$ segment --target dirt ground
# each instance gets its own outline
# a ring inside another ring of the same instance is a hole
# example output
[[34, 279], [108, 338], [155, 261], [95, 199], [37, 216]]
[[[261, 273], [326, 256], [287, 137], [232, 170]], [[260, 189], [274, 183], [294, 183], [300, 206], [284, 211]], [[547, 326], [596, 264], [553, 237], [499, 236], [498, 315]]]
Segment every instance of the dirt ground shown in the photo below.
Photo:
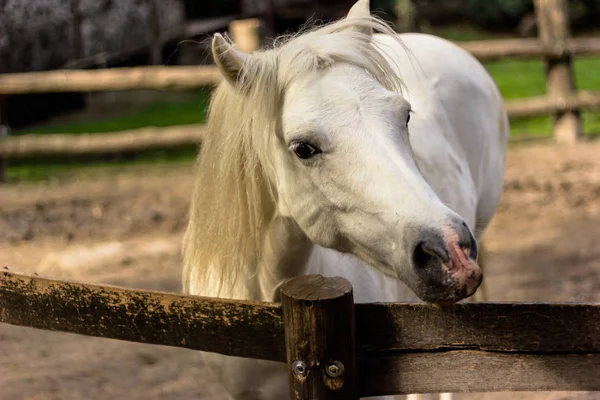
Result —
[[[0, 265], [19, 271], [40, 273], [44, 275], [140, 288], [180, 291], [180, 263], [179, 248], [186, 219], [192, 180], [191, 166], [136, 167], [121, 171], [88, 173], [41, 184], [16, 184], [0, 186]], [[486, 237], [487, 250], [486, 281], [489, 300], [496, 301], [600, 301], [600, 186], [600, 143], [586, 143], [570, 148], [549, 145], [521, 146], [510, 150], [502, 202]], [[136, 344], [36, 330], [0, 324], [0, 400], [35, 399], [225, 399], [211, 380], [196, 352], [179, 349]], [[461, 394], [460, 399], [600, 399], [600, 393], [557, 393]]]

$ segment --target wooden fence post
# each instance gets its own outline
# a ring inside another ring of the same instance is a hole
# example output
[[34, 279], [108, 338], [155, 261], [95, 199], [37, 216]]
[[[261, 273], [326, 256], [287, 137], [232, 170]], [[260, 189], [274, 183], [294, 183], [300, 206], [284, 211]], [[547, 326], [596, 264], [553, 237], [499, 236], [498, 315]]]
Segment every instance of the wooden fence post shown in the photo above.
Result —
[[286, 350], [291, 398], [295, 400], [330, 400], [334, 399], [359, 400], [355, 348], [355, 326], [352, 287], [348, 281], [342, 278], [325, 278], [319, 275], [297, 277], [281, 285], [281, 293], [285, 331]]
[[401, 33], [406, 32], [417, 32], [419, 29], [417, 10], [413, 0], [395, 0], [395, 9], [397, 17], [396, 26], [396, 31]]
[[260, 48], [261, 40], [261, 23], [259, 19], [253, 18], [251, 19], [238, 20], [232, 21], [229, 25], [229, 33], [233, 41], [236, 45], [238, 49], [244, 52], [249, 52], [254, 51]]
[[[576, 95], [576, 88], [572, 66], [572, 57], [568, 50], [567, 43], [570, 33], [569, 9], [567, 0], [536, 0], [535, 4], [539, 33], [539, 38], [543, 45], [549, 48], [560, 49], [560, 55], [546, 57], [546, 68], [548, 96], [558, 103], [564, 102], [566, 104], [570, 97]], [[584, 134], [579, 110], [567, 110], [555, 113], [554, 128], [554, 136], [556, 141], [560, 143], [574, 143]]]

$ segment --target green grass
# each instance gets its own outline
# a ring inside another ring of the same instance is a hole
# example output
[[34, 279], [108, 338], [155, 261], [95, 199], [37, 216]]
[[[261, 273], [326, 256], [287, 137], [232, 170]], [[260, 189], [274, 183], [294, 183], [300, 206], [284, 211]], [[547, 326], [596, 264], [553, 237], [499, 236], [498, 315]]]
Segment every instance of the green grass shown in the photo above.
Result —
[[48, 158], [40, 160], [16, 160], [8, 163], [7, 182], [19, 182], [23, 181], [32, 182], [67, 179], [77, 172], [83, 175], [87, 173], [113, 173], [135, 165], [139, 166], [168, 163], [173, 164], [190, 164], [195, 157], [198, 149], [194, 146], [177, 149], [149, 151], [128, 156], [117, 156], [110, 159], [97, 157], [90, 159], [85, 157], [53, 158]]

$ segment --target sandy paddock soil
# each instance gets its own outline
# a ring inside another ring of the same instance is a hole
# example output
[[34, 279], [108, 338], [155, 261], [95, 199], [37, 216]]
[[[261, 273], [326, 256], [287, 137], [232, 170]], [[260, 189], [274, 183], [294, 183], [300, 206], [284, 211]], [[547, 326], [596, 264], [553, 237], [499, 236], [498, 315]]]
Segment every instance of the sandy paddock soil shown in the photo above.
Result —
[[[0, 186], [0, 266], [51, 276], [141, 288], [179, 291], [179, 246], [185, 225], [193, 172], [189, 166], [129, 168], [117, 173], [98, 172], [42, 184], [21, 184]], [[490, 301], [600, 301], [600, 247], [596, 244], [600, 236], [600, 143], [587, 143], [570, 148], [542, 145], [519, 147], [510, 151], [503, 200], [486, 238], [488, 251], [486, 281]], [[136, 344], [0, 325], [0, 400], [27, 399], [225, 399], [211, 380], [195, 351]], [[600, 393], [507, 393], [461, 395], [460, 399], [600, 399]]]

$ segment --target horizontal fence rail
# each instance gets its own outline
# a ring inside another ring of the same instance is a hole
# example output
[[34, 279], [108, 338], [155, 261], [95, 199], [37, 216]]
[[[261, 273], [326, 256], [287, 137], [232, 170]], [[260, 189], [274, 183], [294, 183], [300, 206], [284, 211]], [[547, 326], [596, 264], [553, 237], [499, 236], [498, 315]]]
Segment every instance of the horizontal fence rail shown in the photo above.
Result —
[[[150, 127], [111, 133], [83, 134], [32, 134], [12, 136], [0, 138], [0, 156], [9, 159], [20, 159], [38, 156], [67, 155], [86, 155], [116, 153], [157, 149], [166, 149], [199, 144], [205, 135], [205, 127], [201, 124], [196, 125], [179, 125], [161, 128], [157, 127]], [[507, 101], [505, 105], [509, 118], [514, 119], [525, 118], [572, 110], [590, 111], [600, 109], [600, 92], [579, 91], [577, 95], [561, 98], [553, 98], [546, 96], [539, 96]]]
[[285, 361], [284, 330], [280, 304], [206, 298], [120, 288], [112, 286], [70, 282], [43, 278], [0, 270], [0, 322], [54, 331], [61, 331], [93, 336], [145, 343], [179, 347], [219, 353], [235, 356], [280, 361]]
[[6, 74], [0, 74], [0, 93], [5, 95], [58, 92], [82, 92], [149, 89], [177, 91], [188, 90], [213, 85], [221, 80], [220, 72], [213, 66], [147, 66], [143, 67], [113, 68], [90, 70], [61, 70]]
[[[600, 390], [600, 305], [586, 304], [467, 303], [444, 309], [422, 304], [398, 303], [355, 304], [359, 390], [361, 396], [409, 393], [504, 391], [535, 390]], [[236, 356], [286, 362], [285, 331], [280, 304], [205, 298], [54, 280], [2, 270], [0, 274], [0, 322], [51, 330], [146, 343], [181, 347]]]
[[[114, 68], [90, 70], [60, 70], [37, 72], [0, 74], [0, 94], [6, 95], [55, 92], [85, 92], [142, 89], [171, 90], [188, 90], [213, 85], [219, 82], [221, 77], [216, 67], [212, 66], [149, 66], [145, 67]], [[537, 39], [510, 39], [458, 42], [457, 44], [482, 61], [513, 57], [518, 58], [549, 56], [558, 56], [566, 54], [591, 55], [600, 55], [600, 38], [579, 38], [570, 39], [560, 46], [545, 46]]]
[[40, 156], [71, 155], [87, 155], [117, 153], [133, 151], [137, 152], [146, 150], [174, 148], [199, 144], [205, 134], [205, 127], [199, 123], [198, 125], [180, 125], [160, 128], [156, 127], [150, 127], [111, 133], [81, 134], [31, 134], [19, 136], [10, 136], [0, 139], [0, 156], [9, 159], [19, 159]]
[[577, 94], [563, 97], [538, 96], [507, 101], [505, 107], [509, 118], [514, 119], [525, 118], [549, 114], [550, 113], [579, 110], [584, 111], [592, 111], [600, 109], [600, 92], [578, 91]]
[[546, 56], [549, 57], [561, 57], [567, 55], [571, 55], [588, 56], [600, 54], [600, 38], [593, 37], [589, 38], [570, 38], [557, 45], [544, 45], [538, 38], [526, 39], [511, 39], [483, 40], [459, 42], [456, 43], [481, 61], [489, 61], [510, 58], [538, 58]]

